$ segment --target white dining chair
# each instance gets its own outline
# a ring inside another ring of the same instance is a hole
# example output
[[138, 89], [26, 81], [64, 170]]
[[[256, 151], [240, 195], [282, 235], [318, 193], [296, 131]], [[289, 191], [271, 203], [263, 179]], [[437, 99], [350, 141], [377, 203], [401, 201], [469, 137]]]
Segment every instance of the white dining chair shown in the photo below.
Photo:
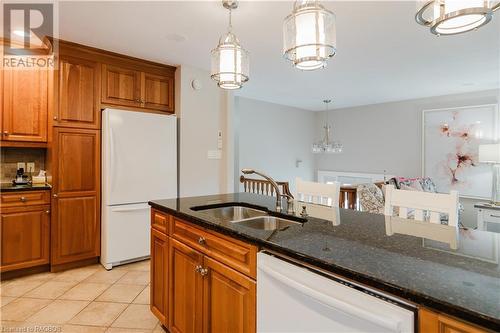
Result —
[[295, 198], [299, 201], [323, 205], [333, 207], [339, 207], [340, 187], [340, 182], [334, 182], [330, 184], [319, 183], [315, 182], [305, 181], [300, 178], [296, 178], [296, 194]]
[[396, 215], [402, 218], [409, 218], [409, 212], [413, 211], [413, 216], [414, 220], [423, 221], [428, 221], [432, 223], [441, 224], [441, 214], [446, 214], [448, 217], [448, 226], [458, 226], [458, 218], [459, 196], [457, 191], [452, 191], [448, 194], [437, 193], [418, 191], [401, 190], [395, 189], [393, 185], [387, 185], [385, 189], [385, 202], [384, 213], [387, 217]]

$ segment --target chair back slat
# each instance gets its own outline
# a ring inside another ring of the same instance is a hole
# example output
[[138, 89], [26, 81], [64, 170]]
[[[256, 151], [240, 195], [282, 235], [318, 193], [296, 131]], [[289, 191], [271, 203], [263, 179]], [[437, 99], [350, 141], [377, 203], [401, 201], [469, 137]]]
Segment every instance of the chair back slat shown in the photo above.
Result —
[[[274, 188], [268, 180], [262, 179], [258, 179], [246, 178], [243, 174], [240, 178], [240, 183], [242, 183], [245, 192], [253, 193], [271, 196], [276, 196], [276, 192]], [[288, 182], [283, 182], [279, 181], [281, 182], [276, 182], [280, 189], [281, 193], [287, 194], [293, 197], [293, 196], [290, 192]]]
[[296, 198], [301, 201], [333, 207], [339, 207], [340, 189], [340, 182], [335, 182], [332, 184], [326, 184], [314, 182], [304, 181], [298, 177], [296, 180]]
[[448, 214], [448, 225], [453, 226], [458, 226], [458, 215], [459, 197], [457, 191], [452, 191], [448, 194], [436, 193], [417, 191], [401, 190], [395, 189], [393, 185], [387, 185], [385, 192], [385, 201], [384, 214], [393, 217], [395, 208], [399, 209], [398, 217], [408, 218], [409, 209], [414, 210], [414, 220], [425, 221], [427, 215], [430, 223], [441, 223], [441, 214]]

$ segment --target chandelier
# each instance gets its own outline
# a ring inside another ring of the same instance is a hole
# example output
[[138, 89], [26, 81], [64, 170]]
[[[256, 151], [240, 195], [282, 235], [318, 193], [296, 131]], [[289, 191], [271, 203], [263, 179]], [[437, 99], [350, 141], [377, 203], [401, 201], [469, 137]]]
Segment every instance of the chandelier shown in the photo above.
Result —
[[341, 153], [343, 150], [343, 145], [339, 142], [334, 141], [330, 141], [330, 137], [331, 127], [328, 123], [328, 106], [331, 100], [323, 100], [326, 106], [326, 113], [325, 111], [326, 117], [325, 124], [323, 128], [325, 132], [323, 140], [312, 144], [312, 153]]
[[223, 2], [223, 7], [229, 10], [229, 21], [228, 32], [220, 37], [218, 45], [211, 53], [211, 78], [216, 81], [219, 87], [223, 89], [232, 90], [241, 88], [243, 84], [249, 80], [249, 59], [248, 52], [242, 48], [238, 39], [232, 31], [232, 18], [231, 16], [232, 10], [238, 7], [237, 1], [225, 0]]
[[335, 17], [334, 13], [324, 8], [318, 1], [304, 0], [295, 2], [292, 13], [284, 19], [283, 30], [284, 45], [283, 52], [285, 58], [293, 63], [296, 68], [303, 70], [313, 70], [326, 67], [328, 59], [334, 56], [336, 52], [336, 40]]
[[418, 11], [415, 16], [415, 20], [421, 25], [429, 27], [431, 32], [436, 35], [450, 35], [462, 33], [476, 29], [488, 23], [492, 18], [493, 13], [500, 8], [500, 1], [496, 0], [423, 0], [418, 5]]

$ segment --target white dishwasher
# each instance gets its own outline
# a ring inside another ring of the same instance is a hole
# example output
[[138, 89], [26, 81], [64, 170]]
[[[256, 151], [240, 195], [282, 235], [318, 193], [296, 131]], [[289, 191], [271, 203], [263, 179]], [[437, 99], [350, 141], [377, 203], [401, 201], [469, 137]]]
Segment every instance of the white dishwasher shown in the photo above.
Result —
[[341, 333], [360, 332], [372, 333], [385, 332], [399, 332], [410, 333], [415, 331], [416, 308], [412, 305], [348, 282], [330, 274], [313, 270], [286, 258], [265, 251], [258, 253], [257, 290], [257, 332], [337, 332]]

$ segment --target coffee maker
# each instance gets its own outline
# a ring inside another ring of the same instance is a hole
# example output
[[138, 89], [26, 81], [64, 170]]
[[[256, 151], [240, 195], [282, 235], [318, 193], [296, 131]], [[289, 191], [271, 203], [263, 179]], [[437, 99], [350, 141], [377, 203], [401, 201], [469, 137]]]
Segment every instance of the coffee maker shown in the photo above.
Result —
[[31, 182], [29, 182], [29, 177], [28, 175], [24, 173], [24, 168], [19, 168], [18, 170], [17, 168], [16, 176], [12, 183], [15, 185], [27, 185]]

